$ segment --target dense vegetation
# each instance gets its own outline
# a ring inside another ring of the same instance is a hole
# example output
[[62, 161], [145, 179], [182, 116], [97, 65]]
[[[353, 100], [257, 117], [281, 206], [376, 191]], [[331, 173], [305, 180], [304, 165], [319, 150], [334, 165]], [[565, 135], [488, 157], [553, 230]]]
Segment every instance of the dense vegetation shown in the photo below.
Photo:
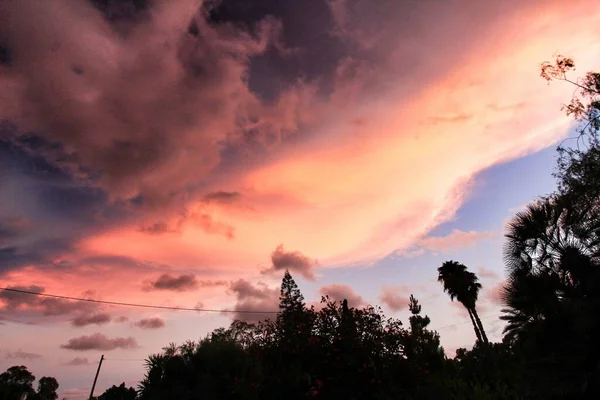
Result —
[[[445, 292], [468, 310], [477, 340], [472, 350], [458, 349], [454, 358], [446, 358], [437, 332], [428, 329], [430, 322], [415, 297], [410, 298], [410, 316], [407, 327], [397, 319], [386, 318], [378, 307], [349, 308], [346, 301], [335, 302], [323, 297], [321, 309], [308, 308], [291, 275], [286, 271], [281, 287], [280, 311], [276, 318], [255, 324], [235, 320], [228, 329], [217, 329], [201, 341], [168, 346], [163, 352], [147, 357], [147, 373], [136, 391], [123, 385], [110, 388], [98, 399], [182, 399], [374, 399], [474, 399], [600, 399], [600, 167], [600, 73], [589, 73], [580, 81], [571, 81], [566, 74], [574, 68], [573, 60], [558, 56], [554, 63], [542, 64], [542, 76], [549, 80], [565, 80], [578, 88], [566, 111], [580, 122], [576, 146], [558, 148], [557, 191], [532, 203], [510, 221], [506, 237], [505, 262], [509, 279], [503, 291], [505, 333], [502, 343], [490, 343], [476, 311], [477, 297], [481, 286], [476, 275], [459, 262], [449, 261], [438, 267], [438, 278]], [[33, 376], [23, 367], [13, 367], [0, 376], [0, 399], [18, 399], [24, 392], [32, 399], [55, 399], [58, 385], [53, 378], [41, 378], [37, 393], [32, 388]]]

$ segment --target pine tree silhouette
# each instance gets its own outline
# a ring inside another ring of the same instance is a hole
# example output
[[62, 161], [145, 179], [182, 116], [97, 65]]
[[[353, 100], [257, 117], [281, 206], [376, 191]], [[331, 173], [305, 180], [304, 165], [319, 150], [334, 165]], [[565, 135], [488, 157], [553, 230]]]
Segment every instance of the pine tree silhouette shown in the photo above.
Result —
[[279, 308], [282, 312], [294, 310], [299, 310], [303, 309], [305, 305], [303, 296], [294, 280], [288, 270], [286, 270], [282, 281], [280, 295], [280, 301]]

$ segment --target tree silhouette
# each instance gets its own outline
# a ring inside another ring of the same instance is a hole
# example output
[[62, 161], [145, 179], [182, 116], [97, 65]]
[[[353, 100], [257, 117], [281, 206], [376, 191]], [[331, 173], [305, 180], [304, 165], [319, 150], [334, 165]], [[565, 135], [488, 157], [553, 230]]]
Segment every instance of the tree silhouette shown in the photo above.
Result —
[[407, 358], [418, 368], [421, 373], [429, 373], [433, 370], [440, 370], [445, 359], [444, 351], [440, 344], [440, 338], [438, 333], [427, 329], [431, 321], [429, 317], [420, 315], [422, 308], [417, 299], [411, 294], [409, 301], [409, 310], [412, 314], [409, 318], [410, 328], [410, 333], [406, 334], [404, 342], [404, 352]]
[[20, 400], [25, 396], [32, 396], [35, 392], [32, 385], [35, 380], [35, 376], [30, 372], [29, 372], [25, 366], [12, 366], [5, 371], [4, 373], [0, 374], [0, 391], [4, 396], [4, 400]]
[[124, 382], [118, 386], [114, 385], [108, 389], [101, 395], [98, 398], [98, 400], [135, 400], [137, 397], [137, 393], [134, 388], [126, 387]]
[[43, 377], [39, 380], [37, 393], [33, 388], [33, 383], [36, 377], [24, 366], [12, 366], [5, 372], [0, 375], [0, 399], [5, 400], [20, 400], [24, 399], [35, 400], [54, 400], [58, 398], [56, 391], [59, 385], [56, 379], [52, 377]]
[[38, 381], [38, 386], [37, 397], [41, 400], [55, 400], [59, 397], [56, 392], [59, 387], [57, 380], [53, 377], [43, 377]]
[[304, 298], [299, 289], [296, 283], [291, 275], [288, 270], [286, 270], [283, 277], [281, 285], [280, 296], [279, 301], [280, 299], [279, 309], [282, 311], [299, 310], [303, 309], [305, 305]]
[[[549, 369], [546, 374], [555, 378], [551, 382], [572, 391], [584, 384], [583, 377], [592, 375], [599, 362], [600, 350], [596, 339], [600, 333], [598, 318], [600, 314], [600, 304], [598, 292], [600, 288], [600, 243], [599, 238], [600, 216], [594, 207], [571, 201], [572, 196], [556, 195], [537, 201], [515, 216], [508, 226], [504, 256], [509, 278], [502, 295], [505, 307], [501, 318], [507, 321], [506, 340], [518, 346], [531, 357], [537, 357], [543, 354], [551, 357], [545, 364]], [[568, 365], [572, 371], [578, 371], [580, 379], [574, 378], [567, 379], [556, 374]]]
[[483, 343], [489, 343], [484, 329], [476, 310], [476, 303], [479, 291], [482, 286], [478, 281], [477, 276], [473, 273], [468, 271], [466, 266], [455, 261], [446, 261], [438, 269], [438, 282], [442, 283], [446, 293], [448, 293], [452, 301], [455, 299], [461, 303], [467, 310], [473, 324], [474, 330], [478, 340]]

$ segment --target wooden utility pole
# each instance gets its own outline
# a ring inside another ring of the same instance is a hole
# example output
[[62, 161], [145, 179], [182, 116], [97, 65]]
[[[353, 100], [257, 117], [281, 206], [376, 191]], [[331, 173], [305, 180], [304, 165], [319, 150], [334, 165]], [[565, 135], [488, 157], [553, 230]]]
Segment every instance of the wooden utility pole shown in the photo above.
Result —
[[93, 395], [97, 380], [100, 370], [104, 357], [102, 354], [101, 356], [97, 370], [90, 393], [89, 400], [91, 400], [93, 399]]

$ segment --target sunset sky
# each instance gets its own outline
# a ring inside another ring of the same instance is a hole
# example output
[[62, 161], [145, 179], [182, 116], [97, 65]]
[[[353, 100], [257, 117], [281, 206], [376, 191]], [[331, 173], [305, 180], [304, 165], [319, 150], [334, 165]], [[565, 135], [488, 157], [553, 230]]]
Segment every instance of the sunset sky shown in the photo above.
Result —
[[[575, 59], [578, 74], [599, 69], [600, 53], [600, 3], [593, 0], [221, 0], [148, 0], [145, 8], [135, 9], [128, 1], [0, 0], [0, 285], [39, 292], [112, 301], [193, 308], [268, 311], [277, 309], [280, 278], [288, 267], [310, 305], [325, 295], [357, 305], [379, 304], [387, 314], [407, 320], [408, 295], [415, 294], [440, 335], [447, 354], [474, 344], [475, 336], [467, 314], [443, 293], [435, 271], [445, 260], [456, 259], [478, 274], [484, 287], [477, 307], [491, 340], [502, 338], [498, 289], [503, 283], [502, 238], [506, 221], [535, 197], [552, 191], [556, 144], [574, 130], [570, 119], [560, 111], [573, 92], [569, 84], [547, 83], [539, 77], [539, 64], [559, 52]], [[96, 393], [123, 381], [134, 386], [143, 376], [143, 359], [170, 343], [200, 338], [219, 326], [227, 326], [236, 313], [165, 311], [83, 303], [3, 292], [0, 296], [0, 372], [13, 365], [26, 365], [37, 376], [56, 376], [63, 396], [76, 400], [87, 397], [100, 354], [106, 355]], [[266, 315], [243, 314], [244, 318], [262, 318]]]

